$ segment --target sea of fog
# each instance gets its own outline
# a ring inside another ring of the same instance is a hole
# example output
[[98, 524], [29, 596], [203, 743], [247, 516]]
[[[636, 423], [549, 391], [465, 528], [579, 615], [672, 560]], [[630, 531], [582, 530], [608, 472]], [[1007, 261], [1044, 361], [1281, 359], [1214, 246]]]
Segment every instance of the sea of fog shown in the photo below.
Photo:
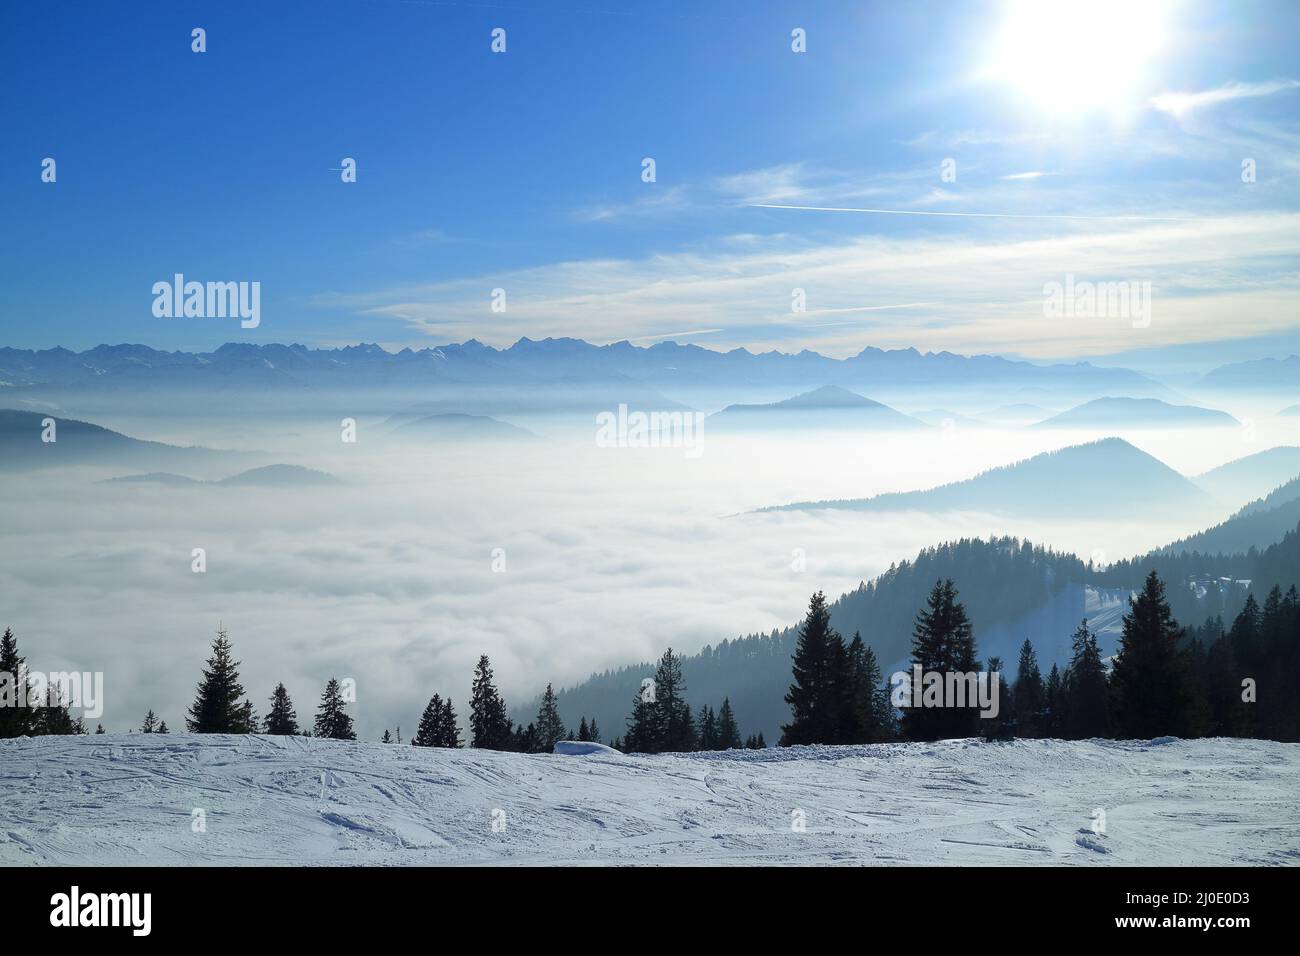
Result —
[[[270, 488], [101, 483], [123, 472], [76, 468], [5, 475], [0, 481], [0, 626], [12, 626], [34, 669], [104, 672], [107, 728], [127, 730], [150, 708], [179, 730], [214, 631], [224, 625], [233, 641], [246, 690], [262, 712], [276, 681], [284, 681], [308, 721], [329, 676], [354, 678], [359, 732], [370, 739], [399, 723], [407, 733], [431, 694], [450, 695], [463, 712], [475, 661], [486, 652], [508, 701], [532, 697], [549, 681], [566, 686], [600, 670], [658, 656], [668, 645], [685, 652], [740, 635], [796, 623], [815, 589], [835, 597], [931, 544], [963, 536], [1015, 534], [1083, 556], [1128, 557], [1223, 519], [1241, 503], [1184, 519], [1142, 522], [1073, 512], [1067, 500], [1049, 520], [1018, 520], [975, 514], [873, 514], [833, 511], [745, 514], [766, 505], [925, 488], [1098, 435], [942, 428], [922, 435], [794, 435], [733, 438], [706, 435], [698, 458], [679, 448], [603, 448], [581, 433], [549, 434], [544, 422], [527, 423], [547, 440], [519, 443], [440, 444], [422, 449], [388, 444], [363, 420], [357, 444], [343, 444], [335, 418], [183, 422], [153, 418], [103, 423], [140, 437], [266, 451], [268, 459], [326, 470], [342, 481], [335, 486]], [[1120, 434], [1186, 475], [1274, 445], [1300, 442], [1300, 421], [1260, 417], [1248, 434], [1231, 429]], [[191, 570], [195, 547], [206, 553], [206, 573]]]

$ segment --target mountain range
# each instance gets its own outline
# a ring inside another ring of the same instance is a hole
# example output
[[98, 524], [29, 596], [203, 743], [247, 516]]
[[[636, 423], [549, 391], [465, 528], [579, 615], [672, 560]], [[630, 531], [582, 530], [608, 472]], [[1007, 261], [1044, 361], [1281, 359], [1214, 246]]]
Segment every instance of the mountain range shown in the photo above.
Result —
[[1041, 365], [994, 356], [868, 348], [841, 360], [807, 350], [793, 354], [735, 349], [725, 352], [668, 341], [644, 347], [625, 341], [599, 346], [574, 338], [521, 339], [503, 350], [475, 341], [390, 352], [373, 343], [319, 350], [300, 345], [228, 343], [211, 352], [159, 351], [140, 344], [101, 345], [78, 353], [61, 347], [36, 351], [0, 347], [0, 389], [32, 389], [56, 386], [101, 390], [129, 387], [247, 387], [278, 389], [370, 387], [438, 383], [516, 385], [523, 382], [633, 379], [656, 388], [738, 386], [769, 388], [814, 387], [830, 384], [865, 390], [883, 385], [1000, 386], [1161, 397], [1169, 392], [1162, 384], [1128, 369], [1100, 367], [1085, 363]]

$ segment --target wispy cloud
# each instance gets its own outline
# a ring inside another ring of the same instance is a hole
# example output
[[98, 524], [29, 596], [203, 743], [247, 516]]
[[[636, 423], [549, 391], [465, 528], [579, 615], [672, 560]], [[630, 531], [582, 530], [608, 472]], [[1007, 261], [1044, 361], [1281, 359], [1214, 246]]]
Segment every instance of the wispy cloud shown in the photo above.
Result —
[[688, 205], [688, 188], [681, 185], [664, 187], [646, 184], [644, 193], [634, 199], [589, 205], [574, 212], [574, 219], [585, 222], [606, 222], [633, 217], [664, 214], [680, 211]]
[[1255, 83], [1232, 82], [1213, 89], [1195, 92], [1169, 92], [1158, 95], [1151, 100], [1152, 107], [1180, 118], [1202, 108], [1211, 107], [1238, 99], [1263, 97], [1300, 88], [1300, 80], [1289, 79]]
[[[1048, 237], [1030, 225], [940, 230], [906, 238], [866, 235], [816, 241], [789, 235], [773, 240], [660, 253], [639, 258], [577, 260], [446, 282], [319, 299], [319, 304], [399, 321], [442, 341], [473, 337], [505, 345], [521, 336], [574, 335], [601, 342], [675, 335], [685, 316], [715, 346], [811, 347], [830, 354], [849, 354], [868, 344], [1047, 356], [1105, 354], [1121, 349], [1258, 334], [1290, 328], [1300, 307], [1300, 282], [1293, 265], [1300, 252], [1300, 213], [1223, 216], [1194, 220], [1099, 219], [1054, 228]], [[1046, 320], [1043, 313], [1043, 285], [1068, 274], [1079, 280], [1152, 282], [1153, 307], [1151, 327], [1136, 332], [1128, 322]], [[837, 333], [808, 321], [809, 314], [857, 312], [860, 322], [836, 323]], [[508, 290], [508, 312], [492, 313], [488, 291], [496, 286]], [[808, 313], [792, 313], [792, 292], [804, 289]]]

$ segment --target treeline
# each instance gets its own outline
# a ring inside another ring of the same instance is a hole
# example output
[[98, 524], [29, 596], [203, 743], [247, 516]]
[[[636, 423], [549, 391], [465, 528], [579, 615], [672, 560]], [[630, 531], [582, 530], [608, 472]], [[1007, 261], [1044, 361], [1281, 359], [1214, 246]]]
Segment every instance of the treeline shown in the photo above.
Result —
[[[1085, 619], [1072, 634], [1072, 658], [1063, 670], [1054, 664], [1044, 677], [1031, 640], [1021, 645], [1015, 682], [1000, 682], [1004, 663], [996, 657], [980, 663], [970, 620], [951, 580], [937, 581], [913, 624], [911, 670], [896, 683], [882, 682], [876, 660], [857, 635], [847, 644], [831, 626], [824, 595], [815, 593], [799, 633], [794, 656], [793, 681], [786, 696], [793, 718], [784, 728], [781, 745], [859, 743], [898, 739], [929, 740], [957, 737], [1133, 738], [1227, 736], [1300, 741], [1300, 599], [1294, 586], [1284, 593], [1275, 585], [1261, 608], [1251, 594], [1229, 629], [1215, 616], [1199, 627], [1181, 627], [1173, 616], [1162, 580], [1152, 570], [1124, 616], [1119, 650], [1108, 665]], [[966, 693], [977, 684], [946, 678], [980, 673], [1000, 679], [995, 707]]]
[[[469, 704], [469, 746], [474, 748], [523, 753], [550, 753], [560, 740], [577, 740], [585, 742], [600, 742], [600, 732], [595, 720], [588, 722], [584, 716], [576, 729], [567, 728], [560, 718], [552, 685], [548, 683], [535, 719], [526, 725], [513, 722], [509, 717], [506, 703], [496, 686], [489, 658], [483, 654], [476, 665]], [[434, 694], [421, 716], [416, 734], [410, 742], [416, 746], [457, 748], [463, 745], [452, 701]], [[391, 735], [386, 729], [382, 742], [390, 742]], [[395, 742], [401, 743], [399, 727]]]
[[634, 699], [624, 736], [612, 741], [613, 748], [627, 752], [646, 753], [713, 751], [745, 748], [750, 749], [766, 748], [766, 744], [761, 733], [742, 740], [729, 697], [725, 697], [716, 713], [711, 705], [702, 705], [695, 715], [683, 696], [686, 688], [681, 669], [681, 657], [668, 648], [657, 664], [654, 678], [646, 678]]
[[[1274, 585], [1261, 605], [1251, 593], [1229, 627], [1219, 614], [1192, 628], [1178, 624], [1160, 576], [1152, 570], [1124, 615], [1118, 652], [1108, 662], [1084, 619], [1073, 633], [1069, 664], [1042, 672], [1031, 640], [1021, 645], [1014, 683], [1002, 681], [1003, 662], [996, 657], [980, 662], [970, 618], [951, 579], [936, 580], [912, 624], [910, 671], [896, 680], [885, 679], [875, 652], [857, 633], [847, 642], [832, 624], [831, 609], [821, 591], [813, 595], [793, 647], [793, 677], [784, 698], [791, 715], [779, 745], [865, 743], [969, 737], [1128, 738], [1226, 736], [1300, 741], [1300, 593]], [[243, 688], [227, 634], [219, 628], [185, 721], [189, 732], [312, 736], [355, 740], [349, 687], [334, 677], [326, 684], [311, 727], [301, 729], [285, 684], [275, 686], [266, 718], [260, 718]], [[766, 747], [762, 733], [742, 738], [730, 696], [692, 711], [685, 698], [682, 658], [669, 648], [635, 695], [623, 734], [609, 742], [618, 750], [650, 754]], [[602, 742], [596, 720], [582, 717], [576, 729], [562, 723], [552, 685], [548, 684], [533, 721], [513, 722], [485, 654], [474, 669], [467, 726], [469, 747], [525, 753], [550, 753], [559, 740]], [[11, 630], [0, 638], [0, 738], [88, 732], [51, 685], [41, 700], [18, 694], [13, 680], [27, 668]], [[409, 742], [415, 746], [455, 748], [466, 745], [451, 698], [432, 695]], [[947, 677], [982, 674], [997, 681], [995, 699], [974, 699], [978, 682], [946, 681]], [[144, 733], [169, 732], [151, 709], [139, 729]], [[384, 743], [402, 743], [401, 727], [382, 736]]]
[[70, 735], [87, 733], [82, 718], [72, 716], [58, 688], [47, 686], [43, 695], [37, 694], [39, 706], [31, 706], [31, 694], [29, 688], [19, 686], [20, 677], [27, 671], [25, 658], [20, 655], [17, 640], [11, 629], [7, 627], [0, 639], [0, 738], [12, 738], [22, 736]]

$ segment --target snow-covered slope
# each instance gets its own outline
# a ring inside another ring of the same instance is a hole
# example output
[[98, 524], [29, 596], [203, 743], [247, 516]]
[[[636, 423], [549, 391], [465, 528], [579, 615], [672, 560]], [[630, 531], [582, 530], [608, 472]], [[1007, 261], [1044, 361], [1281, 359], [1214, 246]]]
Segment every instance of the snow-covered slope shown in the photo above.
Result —
[[[1300, 864], [1300, 745], [1218, 739], [1192, 742], [1022, 741], [1002, 745], [967, 741], [649, 757], [526, 755], [292, 738], [170, 735], [108, 735], [0, 741], [0, 864], [860, 864]], [[1104, 833], [1094, 831], [1097, 807], [1104, 811]]]

